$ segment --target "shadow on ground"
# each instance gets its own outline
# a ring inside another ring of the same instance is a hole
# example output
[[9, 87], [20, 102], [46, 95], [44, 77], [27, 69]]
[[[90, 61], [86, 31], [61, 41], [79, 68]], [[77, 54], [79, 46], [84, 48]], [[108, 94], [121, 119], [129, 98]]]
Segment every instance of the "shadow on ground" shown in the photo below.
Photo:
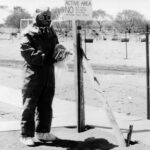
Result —
[[46, 143], [40, 142], [36, 143], [36, 146], [34, 147], [44, 146], [57, 147], [66, 148], [68, 150], [110, 150], [118, 146], [111, 143], [110, 143], [105, 139], [101, 138], [97, 138], [91, 137], [89, 138], [88, 138], [83, 141], [77, 141], [69, 140], [59, 139], [51, 143]]

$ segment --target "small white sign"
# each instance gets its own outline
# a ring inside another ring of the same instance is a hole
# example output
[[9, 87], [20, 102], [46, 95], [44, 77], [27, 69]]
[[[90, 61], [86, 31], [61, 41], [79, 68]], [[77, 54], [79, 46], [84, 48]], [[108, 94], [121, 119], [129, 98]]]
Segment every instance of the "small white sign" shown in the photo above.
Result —
[[92, 18], [92, 0], [65, 0], [65, 9], [64, 20], [91, 20]]

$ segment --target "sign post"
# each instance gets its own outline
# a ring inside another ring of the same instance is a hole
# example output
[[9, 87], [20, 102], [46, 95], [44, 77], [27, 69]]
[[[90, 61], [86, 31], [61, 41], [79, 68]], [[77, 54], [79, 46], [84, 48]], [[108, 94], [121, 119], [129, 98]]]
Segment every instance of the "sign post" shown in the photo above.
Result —
[[150, 88], [149, 73], [149, 27], [147, 24], [146, 29], [146, 71], [147, 75], [146, 73], [147, 85], [147, 119], [150, 119]]
[[85, 126], [85, 121], [84, 106], [84, 102], [83, 83], [83, 76], [82, 61], [82, 57], [78, 56], [80, 55], [80, 38], [78, 37], [80, 33], [79, 34], [79, 29], [77, 34], [77, 24], [79, 24], [79, 20], [91, 20], [92, 18], [92, 0], [65, 0], [65, 9], [64, 20], [72, 20], [73, 37], [73, 41], [74, 53], [75, 54], [74, 59], [74, 64], [75, 76], [74, 74], [75, 80], [75, 97], [77, 104], [77, 128], [78, 132], [82, 132], [84, 130]]
[[77, 25], [77, 72], [78, 88], [78, 93], [77, 108], [77, 113], [78, 117], [77, 118], [78, 122], [77, 120], [78, 124], [78, 132], [81, 132], [85, 130], [85, 118], [84, 103], [84, 89], [83, 74], [83, 54], [82, 47], [81, 32], [81, 26]]

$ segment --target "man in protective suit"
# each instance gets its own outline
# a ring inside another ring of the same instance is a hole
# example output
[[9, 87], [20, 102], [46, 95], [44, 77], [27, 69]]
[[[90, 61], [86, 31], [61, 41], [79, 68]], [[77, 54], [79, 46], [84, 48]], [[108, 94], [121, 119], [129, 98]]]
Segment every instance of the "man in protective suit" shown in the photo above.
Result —
[[[52, 134], [50, 134], [51, 123], [52, 119], [52, 103], [55, 91], [55, 80], [54, 67], [54, 63], [61, 60], [65, 58], [65, 55], [60, 56], [54, 55], [54, 51], [59, 47], [58, 40], [57, 36], [51, 24], [51, 13], [48, 9], [40, 12], [36, 17], [35, 22], [30, 30], [24, 34], [23, 40], [21, 44], [21, 54], [25, 61], [24, 70], [24, 82], [22, 91], [23, 101], [23, 109], [21, 121], [21, 136], [20, 141], [24, 144], [32, 147], [35, 143], [34, 136], [39, 140], [48, 141], [52, 141], [58, 139]], [[36, 115], [36, 121], [34, 120]], [[59, 60], [56, 59], [59, 58]]]

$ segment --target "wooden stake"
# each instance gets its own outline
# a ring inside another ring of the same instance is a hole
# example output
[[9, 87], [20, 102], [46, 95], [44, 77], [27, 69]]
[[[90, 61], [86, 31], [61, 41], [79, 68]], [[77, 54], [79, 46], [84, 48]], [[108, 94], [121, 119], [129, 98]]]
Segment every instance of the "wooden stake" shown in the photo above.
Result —
[[[82, 61], [79, 52], [77, 49], [77, 46], [79, 50], [79, 47], [82, 45], [77, 45], [77, 24], [78, 22], [74, 20], [72, 21], [73, 29], [73, 39], [74, 55], [75, 53], [74, 58], [74, 67], [75, 75], [74, 73], [75, 83], [75, 96], [77, 111], [77, 128], [78, 132], [80, 132], [84, 131], [85, 125], [85, 119], [84, 115], [85, 117], [84, 110], [84, 104], [83, 87], [83, 72]], [[80, 44], [79, 42], [78, 40], [78, 44]]]

